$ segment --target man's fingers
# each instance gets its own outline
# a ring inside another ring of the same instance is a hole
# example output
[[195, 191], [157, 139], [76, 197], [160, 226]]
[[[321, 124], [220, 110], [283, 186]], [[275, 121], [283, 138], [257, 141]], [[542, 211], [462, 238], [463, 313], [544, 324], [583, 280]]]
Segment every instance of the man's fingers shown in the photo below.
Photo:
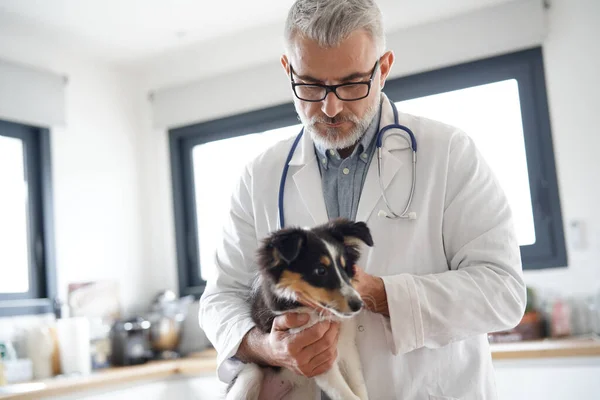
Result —
[[304, 349], [307, 353], [316, 355], [315, 357], [323, 352], [329, 348], [336, 348], [337, 342], [339, 335], [339, 324], [335, 323], [331, 323], [330, 326], [321, 339], [309, 345]]
[[320, 340], [325, 334], [329, 329], [331, 324], [330, 321], [322, 321], [296, 334], [293, 340], [293, 344], [298, 347], [303, 349]]
[[333, 365], [337, 358], [337, 351], [335, 348], [330, 351], [329, 350], [321, 354], [314, 359], [310, 364], [313, 368], [305, 374], [308, 377], [313, 377], [324, 373], [330, 369]]
[[287, 313], [286, 314], [278, 316], [274, 319], [273, 326], [273, 330], [281, 331], [285, 331], [291, 329], [300, 327], [306, 324], [310, 319], [307, 313]]

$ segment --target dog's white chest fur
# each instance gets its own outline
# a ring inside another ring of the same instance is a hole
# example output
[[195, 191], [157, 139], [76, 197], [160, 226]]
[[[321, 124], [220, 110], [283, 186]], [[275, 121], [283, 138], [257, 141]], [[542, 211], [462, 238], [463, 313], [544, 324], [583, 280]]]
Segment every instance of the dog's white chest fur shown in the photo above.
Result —
[[[356, 330], [356, 322], [355, 318], [340, 320], [340, 333], [337, 348], [338, 357], [336, 362], [330, 370], [325, 373], [311, 379], [304, 377], [284, 368], [279, 373], [279, 377], [292, 383], [293, 389], [284, 399], [289, 400], [300, 400], [313, 399], [319, 388], [325, 392], [331, 400], [367, 400], [368, 396], [362, 372], [358, 351], [355, 340]], [[254, 364], [246, 364], [240, 372], [236, 381], [227, 396], [227, 400], [239, 400], [244, 399], [257, 400], [259, 395], [264, 374], [262, 369]], [[324, 319], [314, 312], [310, 311], [311, 318], [305, 326], [289, 331], [293, 333], [306, 329]]]

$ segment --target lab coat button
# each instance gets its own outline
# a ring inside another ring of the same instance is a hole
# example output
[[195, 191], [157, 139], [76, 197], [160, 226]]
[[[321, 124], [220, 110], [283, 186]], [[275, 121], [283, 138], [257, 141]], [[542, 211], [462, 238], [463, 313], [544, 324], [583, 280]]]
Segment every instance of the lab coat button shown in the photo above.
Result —
[[363, 325], [359, 325], [358, 327], [358, 331], [361, 332], [365, 331], [364, 330], [364, 326]]

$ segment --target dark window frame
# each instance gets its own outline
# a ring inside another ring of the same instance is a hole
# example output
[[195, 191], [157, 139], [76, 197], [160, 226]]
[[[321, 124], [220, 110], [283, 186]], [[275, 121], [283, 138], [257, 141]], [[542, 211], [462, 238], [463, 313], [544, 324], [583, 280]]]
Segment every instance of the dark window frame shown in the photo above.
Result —
[[24, 165], [26, 170], [28, 186], [29, 209], [28, 223], [29, 279], [30, 288], [29, 292], [16, 294], [0, 293], [0, 317], [48, 313], [53, 311], [53, 304], [57, 295], [54, 235], [53, 206], [50, 141], [50, 133], [49, 129], [0, 120], [0, 136], [18, 138], [23, 141], [24, 149]]
[[[518, 80], [524, 138], [536, 238], [536, 244], [520, 247], [524, 270], [567, 267], [568, 263], [563, 224], [545, 82], [542, 48], [536, 47], [529, 49], [394, 79], [387, 80], [384, 90], [388, 97], [395, 102], [511, 79]], [[195, 145], [291, 125], [298, 124], [297, 116], [292, 102], [277, 106], [169, 130], [178, 270], [179, 274], [179, 288], [182, 295], [191, 294], [199, 296], [203, 293], [206, 283], [200, 279], [200, 270], [197, 239], [192, 150]]]

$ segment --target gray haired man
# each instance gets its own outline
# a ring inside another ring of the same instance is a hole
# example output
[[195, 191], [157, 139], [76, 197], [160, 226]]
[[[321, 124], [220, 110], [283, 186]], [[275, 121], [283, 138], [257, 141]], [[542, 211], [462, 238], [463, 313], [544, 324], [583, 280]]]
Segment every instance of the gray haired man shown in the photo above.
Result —
[[[394, 54], [386, 49], [381, 13], [373, 0], [296, 0], [289, 12], [285, 30], [286, 48], [280, 62], [290, 80], [295, 107], [306, 132], [291, 162], [294, 177], [286, 194], [287, 219], [300, 227], [337, 217], [367, 221], [376, 245], [359, 261], [353, 283], [367, 306], [358, 316], [357, 344], [370, 399], [497, 399], [487, 333], [515, 327], [523, 315], [526, 299], [518, 244], [507, 199], [494, 176], [469, 137], [460, 130], [434, 121], [400, 113], [400, 124], [412, 127], [419, 144], [418, 182], [414, 195], [418, 219], [411, 221], [380, 218], [376, 211], [383, 207], [374, 156], [379, 128], [394, 122], [391, 105], [382, 90], [394, 62]], [[250, 318], [245, 297], [256, 268], [252, 261], [259, 240], [277, 227], [276, 202], [280, 174], [291, 146], [291, 140], [274, 145], [247, 167], [232, 198], [232, 208], [222, 244], [217, 252], [217, 279], [209, 283], [201, 301], [200, 324], [218, 351], [218, 375], [223, 381], [232, 379], [238, 361], [288, 368], [310, 378], [328, 371], [336, 360], [339, 324], [325, 321], [297, 333], [288, 332], [307, 323], [307, 315], [278, 315], [269, 335], [258, 330]], [[410, 187], [410, 153], [389, 146], [384, 152], [385, 184], [391, 201], [402, 204]], [[283, 398], [290, 385], [267, 376], [264, 383], [269, 398]]]

